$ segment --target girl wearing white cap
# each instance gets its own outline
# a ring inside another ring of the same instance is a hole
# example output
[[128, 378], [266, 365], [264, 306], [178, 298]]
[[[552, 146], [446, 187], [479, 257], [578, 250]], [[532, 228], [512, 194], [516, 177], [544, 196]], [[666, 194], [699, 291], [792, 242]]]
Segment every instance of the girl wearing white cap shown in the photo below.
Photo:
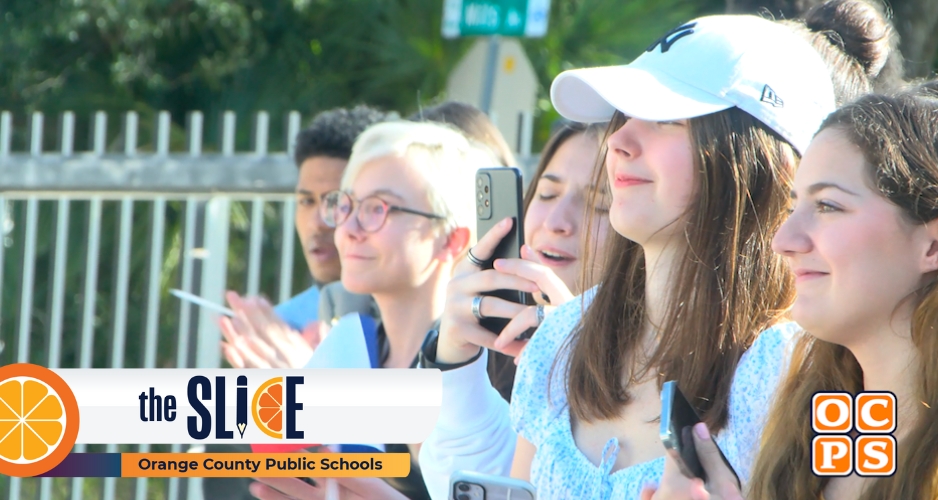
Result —
[[[938, 435], [938, 374], [934, 361], [938, 348], [938, 182], [938, 92], [923, 89], [893, 96], [869, 95], [835, 112], [825, 122], [809, 148], [796, 175], [792, 192], [793, 211], [774, 237], [773, 249], [788, 260], [797, 280], [792, 316], [808, 333], [799, 337], [788, 375], [770, 412], [763, 443], [745, 497], [750, 500], [938, 499], [938, 453], [934, 450]], [[855, 394], [854, 422], [846, 425], [865, 431], [863, 425], [880, 425], [884, 434], [863, 434], [852, 441], [853, 451], [843, 444], [846, 469], [833, 476], [822, 476], [835, 460], [814, 458], [824, 453], [816, 440], [831, 436], [814, 436], [812, 410], [816, 393]], [[705, 489], [702, 481], [684, 478], [669, 458], [659, 491], [646, 490], [642, 499], [742, 499], [740, 493], [727, 468], [712, 458], [716, 451], [703, 424], [694, 427], [697, 453], [710, 481]], [[864, 391], [892, 398], [867, 405], [860, 393]]]
[[[550, 91], [554, 107], [567, 118], [588, 123], [612, 119], [603, 154], [612, 196], [610, 221], [617, 234], [609, 235], [600, 286], [559, 308], [548, 317], [525, 349], [519, 365], [508, 424], [491, 397], [482, 397], [476, 387], [471, 401], [447, 400], [448, 384], [468, 392], [472, 364], [444, 372], [444, 404], [439, 425], [421, 450], [421, 464], [433, 498], [447, 498], [442, 484], [451, 472], [464, 468], [493, 473], [508, 473], [533, 482], [540, 498], [637, 498], [644, 483], [661, 478], [665, 453], [658, 438], [661, 382], [674, 379], [711, 429], [741, 480], [746, 481], [770, 397], [776, 386], [789, 341], [798, 327], [784, 319], [793, 297], [793, 282], [781, 257], [771, 252], [771, 237], [783, 221], [797, 159], [837, 100], [829, 65], [795, 28], [753, 16], [713, 16], [693, 20], [667, 33], [630, 65], [567, 71], [556, 78]], [[459, 365], [495, 343], [443, 324], [438, 343], [436, 361]], [[484, 260], [498, 239], [486, 234], [471, 251]], [[514, 431], [518, 436], [516, 447], [505, 439]], [[839, 98], [852, 91], [844, 85], [837, 88]]]

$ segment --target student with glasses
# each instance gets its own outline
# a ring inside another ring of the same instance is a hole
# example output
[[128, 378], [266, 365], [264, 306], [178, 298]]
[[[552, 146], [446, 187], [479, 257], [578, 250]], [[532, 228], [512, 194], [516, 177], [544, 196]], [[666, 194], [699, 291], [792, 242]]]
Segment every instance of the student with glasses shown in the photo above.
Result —
[[[366, 130], [356, 142], [339, 190], [324, 195], [321, 214], [326, 224], [335, 228], [335, 241], [342, 265], [341, 282], [349, 292], [372, 295], [382, 316], [378, 333], [381, 363], [383, 368], [413, 368], [427, 332], [434, 329], [442, 312], [454, 265], [462, 260], [475, 238], [474, 176], [477, 168], [496, 164], [496, 159], [486, 150], [475, 146], [457, 131], [444, 125], [401, 121], [381, 123]], [[413, 458], [411, 476], [401, 479], [337, 478], [346, 498], [429, 498], [416, 459], [419, 445], [389, 445], [385, 446], [388, 452], [410, 452]], [[261, 499], [301, 498], [321, 498], [322, 490], [293, 478], [266, 478], [251, 486], [252, 494]]]
[[[354, 199], [351, 193], [340, 190], [335, 190], [324, 195], [321, 211], [324, 222], [330, 227], [335, 228], [345, 223], [354, 212], [360, 228], [367, 233], [373, 233], [379, 231], [386, 221], [391, 212], [398, 212], [422, 216], [431, 219], [446, 219], [442, 216], [397, 205], [390, 204], [381, 197], [381, 192], [376, 193], [361, 200]], [[395, 196], [391, 190], [384, 193], [393, 197]]]

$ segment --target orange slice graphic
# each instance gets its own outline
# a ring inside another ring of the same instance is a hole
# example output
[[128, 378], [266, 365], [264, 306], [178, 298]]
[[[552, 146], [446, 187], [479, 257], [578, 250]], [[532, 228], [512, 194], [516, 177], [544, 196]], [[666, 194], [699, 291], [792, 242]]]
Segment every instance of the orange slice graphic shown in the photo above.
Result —
[[269, 436], [279, 439], [283, 437], [283, 393], [284, 385], [282, 377], [275, 377], [263, 383], [254, 394], [252, 405], [252, 415], [255, 423], [260, 430]]
[[50, 470], [63, 460], [76, 441], [79, 420], [77, 403], [71, 391], [62, 379], [52, 371], [36, 365], [24, 364], [15, 364], [0, 368], [0, 474], [23, 477], [38, 475]]

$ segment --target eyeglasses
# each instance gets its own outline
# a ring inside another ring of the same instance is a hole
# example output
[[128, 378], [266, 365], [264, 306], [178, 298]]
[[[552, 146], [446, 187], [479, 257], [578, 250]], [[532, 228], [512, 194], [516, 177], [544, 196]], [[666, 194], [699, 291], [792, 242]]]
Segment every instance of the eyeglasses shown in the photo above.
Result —
[[320, 214], [325, 224], [330, 227], [335, 228], [345, 223], [355, 210], [355, 205], [358, 205], [356, 218], [360, 227], [366, 232], [376, 232], [384, 225], [390, 212], [401, 212], [420, 216], [432, 219], [445, 219], [445, 217], [404, 207], [389, 204], [377, 196], [373, 195], [360, 200], [353, 199], [348, 193], [336, 190], [325, 194], [322, 198], [323, 202], [320, 206]]

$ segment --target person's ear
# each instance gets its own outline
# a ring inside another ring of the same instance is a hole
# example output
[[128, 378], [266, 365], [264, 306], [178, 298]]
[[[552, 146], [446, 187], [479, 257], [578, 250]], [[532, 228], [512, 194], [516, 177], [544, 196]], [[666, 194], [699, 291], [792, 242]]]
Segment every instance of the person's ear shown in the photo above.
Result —
[[938, 271], [938, 218], [925, 224], [926, 236], [926, 251], [922, 258], [921, 264], [923, 273], [929, 273]]
[[457, 227], [448, 234], [447, 238], [442, 250], [445, 255], [447, 260], [455, 261], [468, 250], [471, 240], [471, 233], [468, 227]]

